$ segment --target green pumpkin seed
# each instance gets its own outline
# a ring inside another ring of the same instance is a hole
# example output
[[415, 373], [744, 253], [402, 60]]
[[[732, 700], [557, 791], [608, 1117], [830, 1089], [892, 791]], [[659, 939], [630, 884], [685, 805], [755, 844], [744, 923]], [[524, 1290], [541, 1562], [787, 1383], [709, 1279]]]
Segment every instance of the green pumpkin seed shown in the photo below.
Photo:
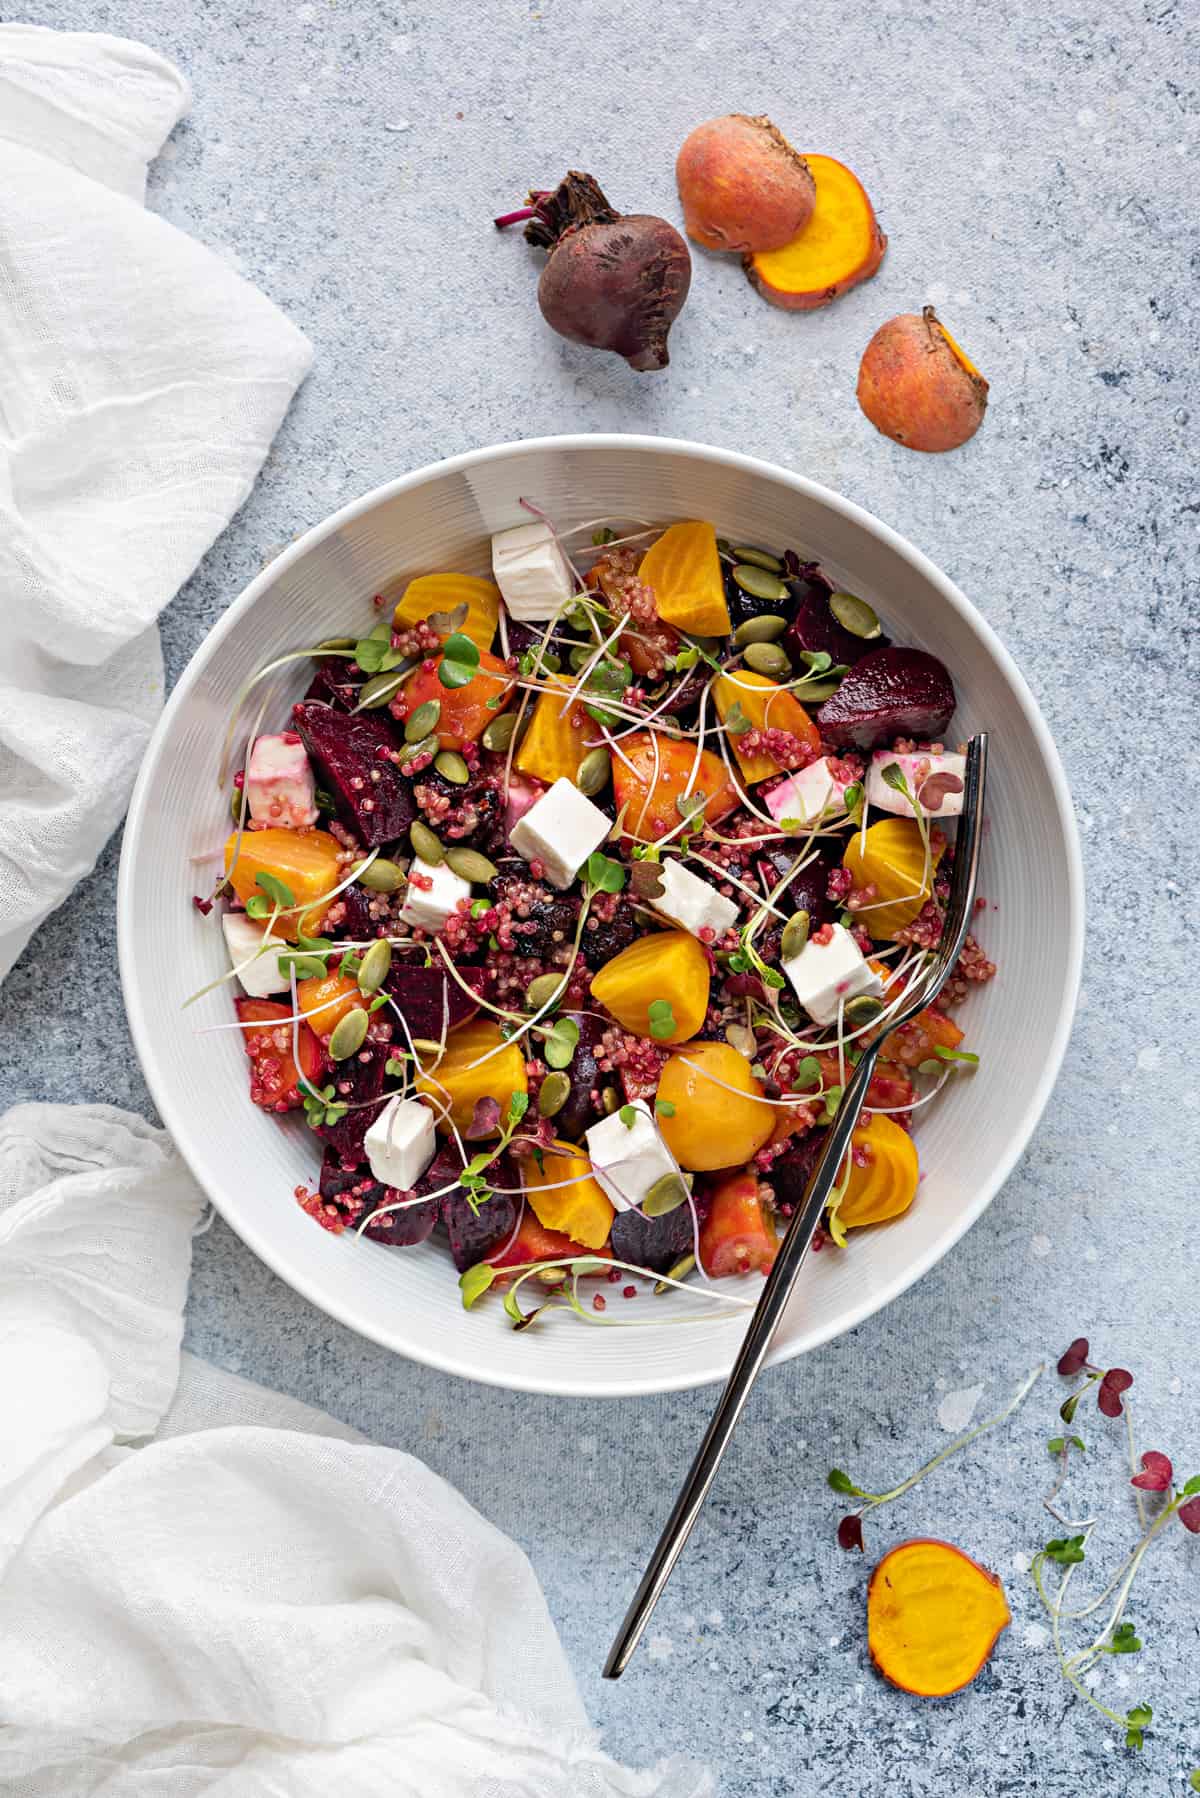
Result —
[[747, 666], [761, 675], [776, 679], [787, 677], [791, 672], [791, 665], [788, 657], [776, 642], [751, 642], [744, 651], [743, 658]]
[[579, 764], [574, 781], [581, 793], [588, 797], [592, 797], [600, 793], [608, 783], [611, 772], [610, 752], [604, 747], [597, 747], [588, 752]]
[[540, 1116], [547, 1118], [554, 1116], [561, 1110], [571, 1095], [571, 1078], [565, 1071], [555, 1071], [548, 1074], [543, 1081], [538, 1093], [537, 1108]]
[[444, 750], [436, 756], [433, 764], [436, 771], [446, 779], [457, 785], [466, 785], [470, 779], [470, 771], [466, 762], [461, 755], [454, 751]]
[[774, 614], [763, 614], [744, 621], [734, 632], [733, 641], [736, 646], [743, 647], [754, 643], [771, 642], [783, 635], [787, 628], [787, 618]]
[[653, 1184], [643, 1199], [641, 1209], [646, 1217], [653, 1218], [669, 1214], [688, 1199], [688, 1188], [679, 1174], [673, 1172], [664, 1175]]
[[781, 576], [784, 571], [784, 564], [776, 557], [768, 552], [754, 547], [734, 546], [731, 552], [741, 565], [751, 565]]
[[390, 859], [378, 857], [368, 865], [360, 865], [355, 871], [355, 877], [359, 884], [371, 891], [386, 894], [396, 893], [404, 886], [406, 879], [405, 869]]
[[602, 1089], [601, 1096], [602, 1107], [606, 1115], [611, 1115], [617, 1111], [623, 1102], [621, 1095], [617, 1088], [612, 1086], [607, 1086]]
[[358, 970], [357, 983], [362, 994], [373, 994], [383, 986], [391, 967], [392, 959], [391, 945], [383, 938], [373, 943], [363, 956]]
[[848, 1001], [844, 1008], [844, 1017], [847, 1022], [856, 1027], [868, 1025], [880, 1016], [884, 1008], [880, 999], [869, 995], [861, 995]]
[[[671, 1280], [683, 1282], [694, 1269], [696, 1264], [694, 1254], [688, 1254], [672, 1266], [668, 1271], [668, 1275]], [[654, 1295], [661, 1295], [674, 1289], [664, 1280], [660, 1280], [654, 1287]]]
[[713, 656], [719, 655], [725, 647], [723, 638], [708, 635], [702, 636], [692, 636], [692, 642], [704, 652]]
[[442, 707], [439, 700], [427, 700], [416, 707], [406, 720], [404, 728], [404, 739], [406, 743], [415, 743], [436, 730], [440, 720]]
[[410, 827], [409, 834], [410, 842], [414, 852], [421, 860], [431, 866], [439, 866], [445, 857], [445, 851], [438, 837], [423, 821], [415, 820]]
[[746, 1025], [734, 1023], [726, 1026], [725, 1035], [728, 1043], [746, 1057], [748, 1061], [753, 1061], [758, 1052], [758, 1047], [754, 1034]]
[[880, 622], [872, 607], [862, 599], [848, 592], [837, 591], [830, 595], [829, 603], [830, 611], [839, 624], [853, 635], [861, 639], [873, 639], [881, 634]]
[[837, 692], [841, 684], [840, 678], [836, 680], [828, 680], [811, 683], [806, 681], [802, 690], [802, 695], [805, 702], [810, 704], [827, 699]]
[[329, 1039], [328, 1051], [332, 1060], [343, 1061], [357, 1053], [366, 1038], [368, 1023], [368, 1015], [365, 1009], [357, 1007], [340, 1018]]
[[731, 554], [731, 546], [728, 539], [721, 537], [716, 537], [716, 546], [720, 554], [725, 555]]
[[808, 940], [810, 928], [810, 916], [807, 910], [800, 909], [790, 918], [782, 934], [780, 954], [782, 962], [794, 960], [802, 951]]
[[488, 858], [473, 849], [462, 847], [452, 847], [446, 851], [445, 859], [449, 868], [461, 878], [473, 883], [485, 885], [497, 877], [498, 870]]
[[511, 744], [516, 727], [517, 715], [516, 711], [508, 711], [498, 715], [489, 722], [482, 735], [482, 746], [490, 752], [505, 753]]
[[234, 788], [231, 798], [231, 814], [235, 824], [240, 824], [241, 820], [243, 799], [243, 790]]
[[354, 649], [358, 639], [351, 637], [336, 637], [322, 640], [311, 653], [317, 655], [336, 650]]
[[436, 734], [432, 734], [415, 743], [405, 745], [399, 771], [410, 774], [414, 763], [427, 756], [436, 756], [439, 746], [439, 740]]
[[392, 699], [415, 664], [410, 660], [396, 669], [375, 675], [365, 682], [359, 694], [356, 710], [378, 709]]
[[525, 991], [525, 1003], [528, 1008], [536, 1011], [553, 999], [562, 985], [562, 975], [558, 973], [545, 973], [532, 980]]
[[750, 563], [738, 563], [733, 570], [733, 579], [742, 590], [753, 597], [767, 601], [785, 601], [789, 596], [787, 587], [777, 575], [768, 570]]

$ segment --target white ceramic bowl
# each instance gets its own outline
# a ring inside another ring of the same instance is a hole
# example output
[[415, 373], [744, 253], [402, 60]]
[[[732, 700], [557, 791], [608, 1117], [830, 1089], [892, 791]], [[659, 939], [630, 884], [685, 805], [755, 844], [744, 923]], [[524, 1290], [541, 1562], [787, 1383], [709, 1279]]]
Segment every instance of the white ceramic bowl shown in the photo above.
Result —
[[[196, 1029], [232, 1018], [228, 985], [182, 1014], [180, 1000], [227, 968], [220, 928], [190, 906], [214, 872], [190, 859], [220, 844], [228, 830], [228, 796], [215, 777], [232, 701], [247, 676], [280, 654], [347, 631], [371, 618], [370, 597], [390, 576], [449, 568], [487, 574], [489, 534], [520, 522], [519, 496], [531, 497], [563, 526], [611, 513], [659, 521], [706, 516], [734, 540], [797, 547], [875, 605], [896, 640], [933, 650], [950, 668], [959, 696], [954, 739], [986, 726], [991, 738], [988, 820], [981, 888], [990, 903], [980, 931], [1000, 975], [965, 1004], [970, 1043], [983, 1057], [979, 1073], [958, 1079], [921, 1117], [918, 1138], [924, 1176], [917, 1202], [898, 1222], [853, 1236], [849, 1251], [811, 1257], [772, 1355], [786, 1359], [847, 1331], [909, 1286], [945, 1254], [995, 1196], [1033, 1131], [1059, 1069], [1075, 1006], [1081, 954], [1083, 874], [1063, 768], [1030, 692], [1001, 644], [957, 588], [912, 546], [858, 507], [811, 481], [741, 455], [689, 443], [640, 437], [570, 436], [483, 449], [403, 477], [351, 504], [301, 538], [256, 578], [211, 632], [176, 687], [145, 758], [126, 826], [118, 902], [121, 973], [133, 1035], [158, 1110], [196, 1176], [226, 1220], [264, 1261], [314, 1304], [371, 1339], [437, 1368], [507, 1387], [575, 1395], [630, 1394], [684, 1388], [725, 1375], [745, 1321], [686, 1297], [638, 1300], [619, 1311], [639, 1328], [592, 1328], [566, 1315], [518, 1336], [493, 1298], [464, 1313], [449, 1257], [435, 1243], [400, 1252], [320, 1230], [292, 1199], [296, 1185], [316, 1182], [320, 1145], [294, 1117], [282, 1124], [251, 1108], [241, 1035]], [[298, 661], [267, 682], [269, 728], [308, 682], [309, 665]], [[664, 1328], [646, 1320], [687, 1317]]]

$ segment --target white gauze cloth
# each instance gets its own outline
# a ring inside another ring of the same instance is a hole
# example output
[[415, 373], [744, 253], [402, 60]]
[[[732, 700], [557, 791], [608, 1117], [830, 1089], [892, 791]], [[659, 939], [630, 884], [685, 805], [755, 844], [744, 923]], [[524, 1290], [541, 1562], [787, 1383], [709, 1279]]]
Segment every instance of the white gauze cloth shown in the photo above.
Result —
[[187, 83], [172, 66], [146, 47], [112, 37], [0, 24], [0, 978], [9, 970], [36, 927], [88, 871], [122, 815], [164, 688], [155, 619], [246, 497], [311, 356], [309, 343], [274, 306], [215, 255], [144, 208], [145, 170], [189, 102]]
[[646, 1774], [621, 1769], [597, 1748], [535, 1576], [521, 1551], [410, 1455], [373, 1445], [319, 1413], [183, 1356], [179, 1348], [193, 1232], [205, 1202], [163, 1133], [114, 1107], [23, 1105], [0, 1117], [0, 1720], [0, 1792], [19, 1798], [330, 1798], [701, 1798], [713, 1789], [706, 1773], [679, 1759]]

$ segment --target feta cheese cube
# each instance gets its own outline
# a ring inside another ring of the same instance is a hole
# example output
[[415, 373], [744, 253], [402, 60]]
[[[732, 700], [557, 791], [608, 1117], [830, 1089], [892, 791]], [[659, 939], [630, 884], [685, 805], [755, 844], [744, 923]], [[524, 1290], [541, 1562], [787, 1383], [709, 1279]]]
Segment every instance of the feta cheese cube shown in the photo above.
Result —
[[470, 898], [471, 884], [453, 872], [444, 862], [434, 866], [415, 856], [410, 867], [404, 901], [399, 913], [400, 918], [409, 925], [436, 936], [443, 928], [447, 920], [457, 909], [460, 900]]
[[436, 1148], [435, 1122], [432, 1110], [419, 1100], [395, 1095], [370, 1124], [365, 1135], [364, 1144], [373, 1178], [386, 1187], [403, 1191], [411, 1190], [432, 1161]]
[[492, 537], [492, 561], [494, 577], [511, 617], [525, 623], [548, 622], [576, 590], [575, 577], [549, 526], [539, 521], [498, 533]]
[[[909, 799], [883, 779], [883, 770], [893, 764], [898, 765], [905, 778], [910, 792], [915, 793], [924, 815], [942, 817], [961, 815], [965, 780], [965, 756], [957, 753], [932, 753], [921, 751], [908, 753], [880, 750], [873, 753], [867, 774], [866, 797], [869, 807], [904, 817], [914, 817], [914, 811]], [[934, 785], [930, 786], [926, 798], [926, 784], [933, 779]], [[946, 782], [935, 777], [946, 776]]]
[[838, 923], [827, 927], [831, 934], [825, 942], [810, 936], [799, 954], [781, 964], [801, 1004], [816, 1024], [826, 1025], [836, 1022], [839, 1005], [861, 995], [880, 997], [884, 990], [881, 978], [869, 965], [849, 931]]
[[[237, 979], [247, 996], [263, 998], [290, 988], [290, 976], [279, 969], [278, 956], [279, 951], [292, 952], [292, 946], [278, 936], [267, 938], [267, 924], [249, 918], [244, 912], [229, 912], [223, 914], [221, 922], [232, 966], [241, 968]], [[260, 953], [265, 942], [272, 946]]]
[[810, 826], [843, 810], [843, 796], [851, 779], [836, 770], [832, 758], [822, 757], [805, 768], [792, 773], [776, 787], [765, 795], [766, 806], [776, 821], [785, 818], [794, 819], [803, 825]]
[[633, 1124], [627, 1125], [617, 1111], [586, 1130], [587, 1149], [595, 1178], [616, 1209], [627, 1210], [639, 1206], [650, 1190], [664, 1175], [677, 1173], [676, 1165], [662, 1138], [648, 1105], [640, 1099], [629, 1108], [636, 1114]]
[[683, 866], [676, 857], [668, 857], [661, 863], [659, 870], [663, 891], [661, 896], [650, 900], [653, 909], [673, 923], [699, 937], [704, 930], [711, 932], [709, 941], [716, 941], [735, 923], [739, 915], [737, 904], [717, 891], [713, 885]]
[[510, 846], [527, 861], [538, 860], [544, 864], [546, 878], [560, 890], [569, 887], [581, 867], [606, 838], [612, 827], [612, 821], [566, 777], [560, 777], [527, 811], [510, 833]]
[[278, 735], [258, 736], [254, 742], [245, 775], [250, 816], [257, 825], [296, 829], [308, 828], [316, 823], [318, 814], [315, 798], [315, 780], [307, 754], [299, 736], [292, 731]]

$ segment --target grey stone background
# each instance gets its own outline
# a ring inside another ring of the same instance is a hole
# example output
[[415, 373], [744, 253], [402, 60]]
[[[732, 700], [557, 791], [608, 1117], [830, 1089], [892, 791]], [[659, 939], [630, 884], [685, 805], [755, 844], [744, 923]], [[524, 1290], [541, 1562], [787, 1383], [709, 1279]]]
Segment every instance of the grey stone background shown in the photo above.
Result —
[[[1175, 1528], [1150, 1555], [1132, 1612], [1147, 1646], [1139, 1657], [1105, 1663], [1098, 1692], [1114, 1709], [1147, 1698], [1157, 1721], [1140, 1758], [1062, 1685], [1024, 1566], [1053, 1528], [1040, 1507], [1058, 1394], [1051, 1371], [1017, 1418], [868, 1525], [870, 1555], [909, 1534], [946, 1534], [1003, 1574], [1015, 1622], [974, 1687], [941, 1704], [902, 1697], [869, 1670], [863, 1625], [867, 1563], [834, 1547], [838, 1502], [823, 1484], [832, 1460], [872, 1487], [891, 1483], [950, 1440], [958, 1419], [994, 1409], [1025, 1370], [1084, 1330], [1101, 1357], [1135, 1369], [1141, 1445], [1167, 1448], [1184, 1475], [1200, 1469], [1200, 1425], [1194, 1400], [1196, 1083], [1187, 1013], [1194, 1018], [1197, 455], [1198, 14], [1181, 0], [867, 0], [865, 6], [555, 0], [33, 0], [26, 19], [137, 36], [177, 60], [195, 85], [195, 104], [153, 173], [150, 204], [233, 262], [312, 336], [317, 358], [253, 496], [162, 621], [169, 671], [176, 675], [222, 610], [275, 549], [345, 500], [404, 470], [490, 440], [591, 427], [686, 435], [774, 458], [837, 487], [913, 538], [963, 585], [1013, 650], [1045, 709], [1073, 782], [1088, 867], [1089, 933], [1084, 1002], [1053, 1105], [1018, 1170], [983, 1221], [925, 1282], [848, 1338], [768, 1376], [639, 1659], [619, 1686], [599, 1681], [601, 1657], [706, 1417], [712, 1394], [591, 1403], [503, 1395], [405, 1364], [333, 1325], [270, 1275], [220, 1223], [198, 1242], [187, 1341], [219, 1363], [293, 1392], [428, 1460], [530, 1552], [606, 1745], [635, 1763], [681, 1748], [711, 1761], [729, 1795], [1182, 1792], [1200, 1754], [1197, 1658], [1200, 1541]], [[489, 217], [574, 165], [594, 171], [618, 205], [677, 217], [672, 156], [692, 123], [730, 109], [769, 112], [799, 145], [840, 155], [864, 177], [892, 241], [881, 275], [823, 313], [790, 317], [759, 302], [734, 264], [697, 253], [692, 297], [659, 377], [561, 343], [539, 321], [532, 253], [491, 231]], [[151, 1111], [123, 1020], [113, 937], [116, 845], [29, 949], [0, 1001], [1, 1097], [103, 1100]], [[945, 459], [914, 456], [875, 435], [853, 404], [856, 358], [883, 318], [932, 300], [992, 382], [991, 413], [973, 444]], [[1096, 1554], [1110, 1564], [1135, 1527], [1118, 1434], [1089, 1411], [1078, 1420], [1090, 1451], [1076, 1502], [1106, 1512]]]

